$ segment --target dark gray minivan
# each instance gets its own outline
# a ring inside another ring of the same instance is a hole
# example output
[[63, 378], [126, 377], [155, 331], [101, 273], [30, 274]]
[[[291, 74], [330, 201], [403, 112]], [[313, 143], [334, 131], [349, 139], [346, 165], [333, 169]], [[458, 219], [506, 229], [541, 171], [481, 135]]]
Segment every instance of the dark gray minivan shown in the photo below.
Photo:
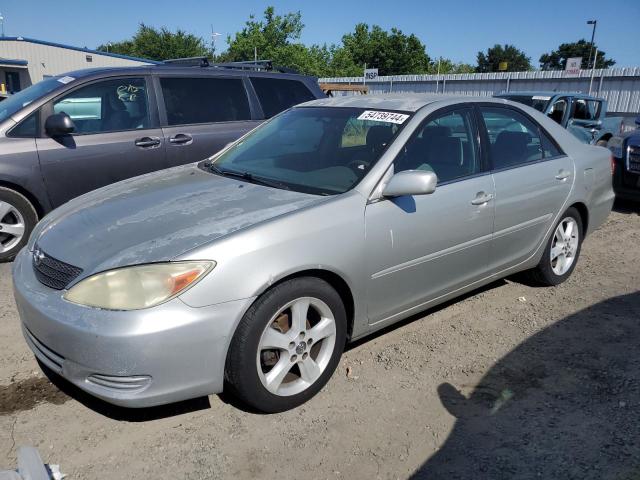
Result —
[[221, 67], [197, 67], [169, 64], [138, 67], [88, 69], [46, 79], [0, 102], [0, 260], [9, 260], [21, 249], [39, 218], [72, 198], [105, 185], [150, 172], [204, 159], [238, 138], [264, 120], [296, 104], [324, 96], [315, 78], [294, 74]]

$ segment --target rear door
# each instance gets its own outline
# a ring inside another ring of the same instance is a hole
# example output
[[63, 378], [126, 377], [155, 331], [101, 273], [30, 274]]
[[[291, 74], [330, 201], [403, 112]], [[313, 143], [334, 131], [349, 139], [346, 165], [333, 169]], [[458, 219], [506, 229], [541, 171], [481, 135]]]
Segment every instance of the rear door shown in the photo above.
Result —
[[156, 105], [147, 76], [128, 76], [124, 77], [112, 77], [88, 83], [66, 92], [42, 107], [43, 118], [54, 113], [66, 113], [73, 119], [76, 129], [72, 134], [60, 137], [52, 138], [45, 134], [36, 139], [41, 168], [50, 199], [54, 207], [84, 193], [118, 181], [167, 167], [162, 132], [159, 127]]
[[492, 273], [522, 263], [534, 253], [559, 213], [564, 210], [574, 179], [574, 168], [572, 160], [564, 154], [539, 125], [521, 111], [514, 108], [486, 104], [479, 107], [481, 120], [484, 126], [484, 142], [489, 145], [490, 160], [495, 187], [495, 220], [490, 259]]
[[212, 155], [259, 124], [262, 120], [252, 120], [257, 117], [252, 113], [246, 85], [242, 76], [158, 76], [157, 81], [162, 107], [160, 111], [163, 135], [167, 146], [167, 159], [171, 167], [202, 160]]

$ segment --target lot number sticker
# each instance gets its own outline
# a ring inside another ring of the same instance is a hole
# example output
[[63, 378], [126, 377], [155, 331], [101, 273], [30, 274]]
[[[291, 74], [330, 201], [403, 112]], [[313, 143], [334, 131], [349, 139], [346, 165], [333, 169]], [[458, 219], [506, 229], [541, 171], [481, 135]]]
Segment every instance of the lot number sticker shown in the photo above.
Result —
[[66, 85], [67, 84], [75, 80], [75, 78], [70, 76], [66, 76], [59, 78], [57, 81]]
[[382, 111], [364, 111], [358, 118], [358, 120], [374, 121], [392, 123], [397, 124], [401, 124], [405, 122], [410, 116], [406, 114], [402, 114], [394, 112]]

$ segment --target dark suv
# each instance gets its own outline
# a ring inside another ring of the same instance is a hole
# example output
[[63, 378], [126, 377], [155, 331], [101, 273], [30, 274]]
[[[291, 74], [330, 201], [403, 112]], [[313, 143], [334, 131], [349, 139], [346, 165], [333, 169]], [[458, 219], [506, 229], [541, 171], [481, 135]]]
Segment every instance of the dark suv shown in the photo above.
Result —
[[294, 74], [226, 66], [195, 67], [169, 63], [142, 67], [88, 69], [46, 79], [0, 102], [0, 261], [12, 258], [25, 243], [38, 218], [72, 198], [105, 185], [153, 171], [201, 160], [211, 155], [270, 117], [296, 104], [324, 96], [315, 78]]

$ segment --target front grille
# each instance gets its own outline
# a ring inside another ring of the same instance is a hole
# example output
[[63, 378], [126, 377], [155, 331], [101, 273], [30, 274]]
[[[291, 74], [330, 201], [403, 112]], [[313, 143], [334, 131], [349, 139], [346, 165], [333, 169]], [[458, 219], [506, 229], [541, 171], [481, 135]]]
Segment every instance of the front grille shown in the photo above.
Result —
[[640, 173], [640, 149], [636, 147], [628, 147], [627, 158], [627, 169], [629, 172]]
[[37, 278], [42, 284], [53, 289], [60, 290], [65, 288], [82, 273], [82, 269], [68, 264], [54, 258], [46, 254], [36, 246], [32, 255], [33, 268]]

